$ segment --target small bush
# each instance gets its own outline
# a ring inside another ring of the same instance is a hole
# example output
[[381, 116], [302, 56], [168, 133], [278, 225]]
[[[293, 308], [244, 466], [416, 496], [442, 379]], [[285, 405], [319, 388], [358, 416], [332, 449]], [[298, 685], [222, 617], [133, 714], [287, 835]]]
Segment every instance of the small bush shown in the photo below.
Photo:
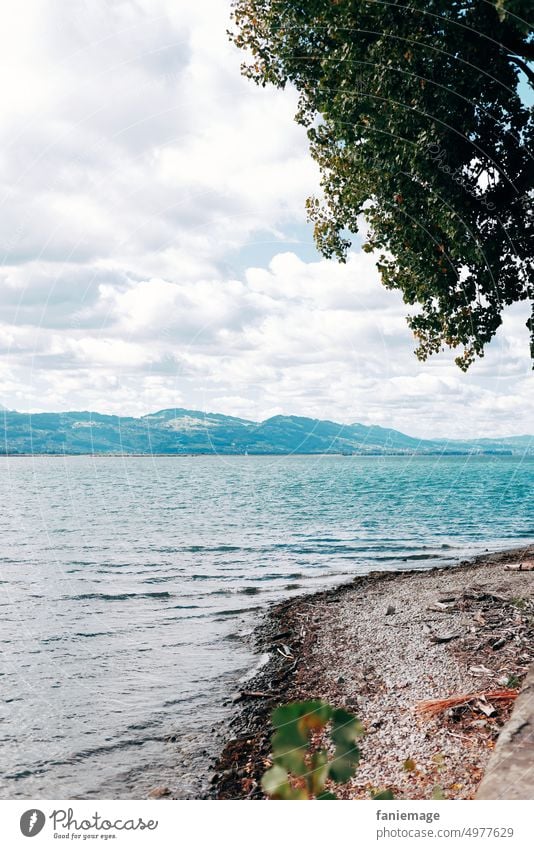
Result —
[[[262, 786], [264, 791], [271, 799], [292, 800], [316, 799], [321, 800], [334, 800], [338, 797], [326, 787], [326, 783], [344, 783], [354, 775], [361, 754], [356, 741], [364, 734], [363, 726], [357, 718], [343, 709], [334, 708], [321, 700], [289, 703], [278, 708], [273, 713], [272, 722], [275, 730], [272, 739], [272, 767], [263, 775]], [[315, 748], [312, 735], [325, 730], [327, 725], [334, 750], [333, 756], [324, 748]]]

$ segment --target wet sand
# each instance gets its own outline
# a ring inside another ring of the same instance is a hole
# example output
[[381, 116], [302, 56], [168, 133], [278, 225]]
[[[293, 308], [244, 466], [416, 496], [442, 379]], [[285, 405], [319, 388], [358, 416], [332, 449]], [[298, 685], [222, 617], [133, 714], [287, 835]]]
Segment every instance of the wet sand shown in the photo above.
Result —
[[272, 607], [255, 633], [256, 649], [267, 661], [236, 698], [236, 710], [227, 741], [212, 778], [212, 798], [263, 798], [259, 780], [270, 761], [270, 714], [276, 705], [296, 699], [321, 698], [354, 712], [365, 725], [361, 763], [354, 777], [338, 795], [347, 798], [369, 798], [378, 790], [390, 788], [397, 798], [426, 799], [436, 794], [453, 799], [473, 799], [499, 732], [512, 709], [512, 702], [494, 703], [481, 701], [447, 711], [432, 719], [422, 719], [414, 709], [421, 700], [510, 688], [518, 690], [534, 657], [534, 571], [507, 571], [506, 565], [534, 559], [534, 546], [484, 556], [455, 566], [422, 571], [372, 573], [329, 591], [299, 597]]

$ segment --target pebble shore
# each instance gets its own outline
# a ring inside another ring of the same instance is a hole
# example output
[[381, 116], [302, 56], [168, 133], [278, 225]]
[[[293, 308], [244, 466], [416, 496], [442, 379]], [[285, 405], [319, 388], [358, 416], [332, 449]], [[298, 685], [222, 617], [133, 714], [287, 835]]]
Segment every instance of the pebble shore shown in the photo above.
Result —
[[415, 711], [419, 701], [508, 688], [519, 689], [534, 657], [534, 571], [509, 571], [509, 565], [533, 561], [534, 546], [519, 549], [487, 555], [449, 567], [430, 570], [372, 573], [329, 591], [298, 597], [273, 607], [256, 631], [256, 649], [269, 659], [236, 699], [236, 712], [228, 740], [212, 777], [212, 798], [263, 798], [260, 782], [270, 756], [270, 716], [274, 706], [296, 699], [322, 698], [357, 715], [365, 727], [361, 763], [354, 778], [338, 794], [344, 798], [370, 798], [377, 790], [390, 789], [396, 798], [417, 799], [441, 798], [473, 799], [502, 726], [510, 715], [512, 703], [494, 704], [483, 698], [426, 720]]

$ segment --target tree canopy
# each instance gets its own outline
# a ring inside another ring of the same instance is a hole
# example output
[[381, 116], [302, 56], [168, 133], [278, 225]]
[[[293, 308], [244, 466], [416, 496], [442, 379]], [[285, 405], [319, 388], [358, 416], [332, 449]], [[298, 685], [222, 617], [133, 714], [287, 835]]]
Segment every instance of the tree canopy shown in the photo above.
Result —
[[295, 86], [300, 96], [296, 120], [307, 128], [311, 152], [322, 173], [322, 196], [308, 199], [307, 208], [318, 248], [324, 256], [345, 260], [354, 235], [366, 220], [364, 250], [376, 252], [383, 285], [401, 291], [405, 302], [414, 307], [407, 319], [417, 341], [417, 355], [421, 360], [447, 346], [458, 350], [457, 363], [464, 370], [480, 355], [499, 327], [505, 307], [519, 301], [531, 302], [531, 353], [534, 362], [534, 220], [533, 111], [521, 96], [521, 87], [534, 84], [531, 62], [534, 58], [533, 27], [526, 21], [533, 9], [531, 0], [299, 0], [234, 0], [232, 39], [248, 53], [242, 71], [259, 85]]

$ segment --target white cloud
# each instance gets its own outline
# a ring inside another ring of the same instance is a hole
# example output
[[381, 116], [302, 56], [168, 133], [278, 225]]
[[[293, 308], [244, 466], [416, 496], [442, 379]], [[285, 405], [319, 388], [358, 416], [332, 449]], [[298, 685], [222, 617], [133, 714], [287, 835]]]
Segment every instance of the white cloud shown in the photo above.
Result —
[[280, 412], [389, 425], [417, 435], [504, 434], [532, 430], [533, 407], [525, 309], [513, 308], [486, 358], [462, 376], [447, 353], [424, 365], [416, 360], [401, 297], [380, 287], [371, 256], [355, 252], [346, 266], [314, 258], [305, 224], [304, 199], [317, 188], [317, 172], [309, 157], [305, 132], [294, 124], [295, 92], [256, 88], [239, 75], [241, 57], [225, 36], [230, 5], [222, 0], [199, 0], [195, 4], [156, 0], [129, 2], [29, 0], [6, 10], [0, 69], [5, 80], [0, 148], [0, 345], [2, 352], [0, 402], [19, 409], [91, 409], [136, 415], [176, 404], [259, 418]]
[[17, 11], [6, 24], [21, 49], [13, 49], [1, 60], [10, 77], [8, 109], [3, 105], [3, 152], [0, 189], [4, 263], [18, 264], [33, 259], [71, 262], [112, 261], [140, 270], [146, 276], [179, 273], [182, 255], [204, 254], [211, 265], [260, 229], [276, 232], [281, 224], [302, 215], [302, 198], [316, 186], [316, 175], [306, 151], [305, 132], [291, 123], [296, 101], [294, 93], [257, 90], [239, 75], [240, 55], [227, 39], [228, 7], [214, 0], [201, 0], [193, 9], [169, 2], [109, 4], [99, 0], [91, 5], [75, 0], [62, 8], [51, 0], [29, 2], [25, 13], [31, 24], [26, 28]]

